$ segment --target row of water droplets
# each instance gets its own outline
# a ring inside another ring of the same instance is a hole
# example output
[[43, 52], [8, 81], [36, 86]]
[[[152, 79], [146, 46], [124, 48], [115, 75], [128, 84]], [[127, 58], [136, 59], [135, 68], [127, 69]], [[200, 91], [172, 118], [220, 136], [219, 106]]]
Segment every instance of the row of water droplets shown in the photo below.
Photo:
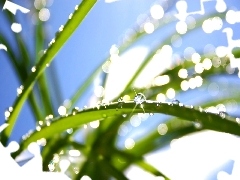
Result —
[[[130, 124], [134, 127], [140, 126], [139, 119], [143, 119], [147, 117], [145, 112], [143, 108], [143, 103], [147, 101], [145, 95], [142, 93], [136, 93], [135, 98], [134, 96], [135, 107], [139, 105], [143, 110], [143, 113], [139, 113], [138, 116], [134, 115], [130, 118]], [[203, 108], [199, 106], [198, 109], [201, 112], [218, 114], [221, 118], [225, 118], [227, 116], [226, 109], [224, 105], [221, 104], [216, 107], [217, 111], [214, 111], [213, 108], [209, 108], [203, 109]], [[43, 127], [48, 126], [50, 126], [53, 119], [53, 115], [48, 115], [45, 119], [44, 121], [38, 121], [36, 125], [36, 131], [40, 131]], [[191, 105], [184, 105], [178, 100], [174, 99], [172, 102], [168, 102], [169, 105], [174, 106], [172, 105], [177, 105], [181, 107], [185, 107], [193, 109], [195, 107]], [[160, 135], [162, 135], [166, 134], [167, 130], [167, 125], [165, 124], [160, 124], [158, 127], [158, 131]], [[67, 112], [67, 108], [64, 106], [60, 106], [58, 110], [60, 116], [68, 116]], [[89, 108], [86, 106], [84, 106], [83, 109], [76, 107], [72, 109], [71, 115], [75, 115], [81, 111], [87, 110]], [[118, 108], [115, 109], [117, 112], [119, 107], [120, 108], [122, 108], [125, 102], [123, 98], [121, 96], [118, 101]], [[197, 129], [201, 129], [202, 128], [202, 124], [200, 120], [196, 119], [194, 123], [194, 125]], [[90, 123], [91, 128], [95, 128], [99, 127], [100, 122], [98, 120]], [[102, 102], [104, 103], [98, 103], [95, 107], [99, 110], [101, 106], [107, 108], [105, 107], [111, 103]], [[5, 118], [7, 119], [10, 115], [14, 108], [10, 107], [5, 112]], [[126, 133], [126, 126], [125, 128], [122, 124], [119, 131], [119, 135], [125, 135]], [[23, 140], [27, 138], [31, 135], [33, 131], [29, 131], [26, 135], [23, 136]], [[236, 117], [236, 122], [240, 124], [240, 119]], [[122, 114], [123, 118], [125, 118], [129, 115], [125, 114]], [[105, 118], [107, 117], [107, 114], [103, 114], [102, 117]], [[160, 101], [159, 103], [155, 106], [160, 107], [161, 103]], [[148, 115], [153, 115], [153, 112]], [[71, 133], [69, 129], [69, 131], [67, 130], [68, 133]], [[43, 144], [45, 143], [40, 143]]]

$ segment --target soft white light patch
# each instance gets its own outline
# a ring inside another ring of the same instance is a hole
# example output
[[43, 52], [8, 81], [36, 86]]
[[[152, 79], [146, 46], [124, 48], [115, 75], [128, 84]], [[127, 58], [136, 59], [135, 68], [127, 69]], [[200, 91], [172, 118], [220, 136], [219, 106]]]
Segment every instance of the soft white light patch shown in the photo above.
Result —
[[[110, 67], [109, 68], [109, 73], [106, 84], [105, 91], [105, 99], [110, 100], [111, 100], [115, 97], [121, 92], [123, 91], [128, 82], [142, 63], [148, 52], [148, 48], [141, 46], [139, 46], [131, 49], [119, 57], [119, 59], [112, 62]], [[144, 83], [146, 82], [145, 80]]]
[[18, 33], [22, 31], [22, 27], [21, 24], [17, 23], [12, 23], [11, 28], [13, 32]]
[[173, 50], [172, 52], [172, 47], [168, 45], [164, 45], [153, 57], [151, 60], [145, 67], [134, 83], [134, 86], [140, 88], [144, 87], [149, 86], [153, 79], [160, 74], [166, 69], [167, 69], [171, 66], [172, 62], [172, 56]]
[[105, 0], [105, 3], [112, 3], [117, 1], [119, 0]]
[[[189, 135], [176, 140], [173, 140], [170, 145], [171, 149], [156, 152], [145, 156], [145, 160], [152, 165], [168, 176], [170, 179], [175, 180], [183, 179], [186, 180], [200, 180], [205, 179], [214, 171], [230, 160], [235, 160], [235, 165], [240, 149], [240, 139], [233, 135], [212, 131], [202, 131], [202, 132]], [[237, 178], [240, 179], [239, 172]], [[158, 161], [161, 160], [161, 163]]]
[[3, 44], [0, 44], [0, 51], [1, 49], [7, 51], [7, 47]]

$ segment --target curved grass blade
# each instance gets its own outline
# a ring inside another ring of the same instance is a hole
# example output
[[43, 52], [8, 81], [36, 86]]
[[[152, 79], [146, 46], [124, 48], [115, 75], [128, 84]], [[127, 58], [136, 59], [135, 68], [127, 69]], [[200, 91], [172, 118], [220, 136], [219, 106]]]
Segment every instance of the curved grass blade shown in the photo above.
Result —
[[29, 77], [24, 85], [24, 90], [21, 95], [17, 98], [14, 104], [12, 113], [11, 114], [8, 121], [9, 125], [5, 130], [3, 134], [2, 139], [3, 144], [7, 144], [6, 143], [13, 129], [14, 125], [22, 106], [27, 98], [33, 87], [36, 80], [44, 71], [46, 67], [53, 59], [56, 55], [58, 51], [62, 48], [64, 44], [79, 25], [93, 6], [96, 2], [96, 0], [83, 0], [80, 5], [80, 6], [75, 9], [77, 9], [73, 14], [72, 18], [67, 22], [63, 30], [57, 34], [55, 41], [47, 50], [40, 60], [38, 64], [36, 66], [36, 72], [32, 73]]
[[[135, 102], [130, 101], [122, 104], [122, 108], [119, 110], [119, 103], [113, 103], [107, 106], [100, 106], [98, 110], [98, 108], [90, 108], [83, 110], [79, 111], [76, 115], [68, 115], [64, 117], [60, 117], [55, 119], [50, 126], [43, 127], [40, 131], [35, 132], [27, 139], [22, 143], [24, 149], [32, 142], [36, 141], [42, 138], [48, 138], [55, 134], [59, 133], [67, 129], [71, 128], [78, 127], [85, 124], [95, 120], [102, 120], [107, 119], [113, 117], [121, 116], [122, 114], [141, 113], [144, 111], [140, 106], [136, 106]], [[154, 101], [150, 101], [148, 100], [142, 104], [146, 113], [161, 113], [170, 115], [178, 117], [182, 119], [195, 122], [197, 120], [202, 123], [203, 127], [206, 129], [217, 130], [215, 131], [225, 132], [237, 135], [240, 135], [240, 126], [236, 123], [236, 118], [225, 115], [224, 118], [217, 114], [209, 113], [200, 111], [196, 108], [187, 107], [169, 103], [161, 103]], [[118, 108], [118, 111], [115, 109]]]

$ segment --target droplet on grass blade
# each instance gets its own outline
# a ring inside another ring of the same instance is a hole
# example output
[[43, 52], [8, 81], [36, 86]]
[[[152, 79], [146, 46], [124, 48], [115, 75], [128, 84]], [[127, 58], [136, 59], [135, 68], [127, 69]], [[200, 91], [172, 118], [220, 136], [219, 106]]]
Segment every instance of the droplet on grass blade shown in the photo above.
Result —
[[136, 105], [141, 104], [146, 101], [146, 97], [143, 95], [145, 94], [139, 93], [138, 92], [134, 98], [134, 103], [135, 101]]

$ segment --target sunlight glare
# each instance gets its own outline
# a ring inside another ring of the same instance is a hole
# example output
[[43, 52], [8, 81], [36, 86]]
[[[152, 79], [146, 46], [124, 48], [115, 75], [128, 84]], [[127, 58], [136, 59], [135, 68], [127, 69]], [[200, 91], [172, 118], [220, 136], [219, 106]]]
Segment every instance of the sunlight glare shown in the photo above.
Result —
[[164, 9], [162, 8], [163, 7], [157, 4], [156, 4], [152, 6], [150, 10], [150, 13], [153, 18], [157, 20], [161, 19], [164, 15]]
[[177, 22], [176, 27], [176, 31], [180, 34], [185, 34], [187, 31], [187, 26], [186, 22], [182, 21], [178, 21], [180, 22]]
[[125, 148], [128, 149], [132, 149], [135, 145], [135, 141], [131, 138], [127, 138], [125, 141]]
[[175, 95], [175, 90], [173, 88], [169, 88], [166, 93], [166, 96], [170, 99], [174, 99]]
[[185, 80], [184, 79], [181, 83], [181, 85], [180, 85], [182, 90], [185, 91], [187, 91], [189, 88], [189, 82]]
[[183, 79], [187, 78], [188, 77], [188, 73], [187, 69], [180, 69], [178, 73], [178, 76]]
[[144, 29], [147, 34], [150, 34], [154, 32], [154, 25], [150, 22], [148, 22], [144, 24]]
[[39, 12], [39, 19], [42, 21], [48, 21], [50, 17], [50, 13], [49, 9], [45, 8], [42, 8]]

